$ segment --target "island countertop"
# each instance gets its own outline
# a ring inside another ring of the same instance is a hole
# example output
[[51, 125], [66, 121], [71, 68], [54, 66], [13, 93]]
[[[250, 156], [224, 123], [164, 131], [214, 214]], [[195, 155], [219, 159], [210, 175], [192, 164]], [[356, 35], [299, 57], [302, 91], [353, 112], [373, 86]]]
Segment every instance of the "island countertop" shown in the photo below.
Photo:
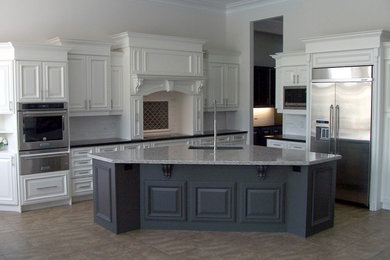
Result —
[[111, 163], [136, 164], [187, 164], [210, 165], [294, 165], [298, 166], [311, 165], [342, 159], [340, 155], [326, 154], [284, 149], [273, 148], [249, 145], [242, 146], [242, 149], [222, 150], [217, 150], [214, 154], [214, 150], [200, 149], [189, 149], [187, 145], [171, 146], [137, 149], [116, 152], [95, 154], [89, 155], [94, 159]]

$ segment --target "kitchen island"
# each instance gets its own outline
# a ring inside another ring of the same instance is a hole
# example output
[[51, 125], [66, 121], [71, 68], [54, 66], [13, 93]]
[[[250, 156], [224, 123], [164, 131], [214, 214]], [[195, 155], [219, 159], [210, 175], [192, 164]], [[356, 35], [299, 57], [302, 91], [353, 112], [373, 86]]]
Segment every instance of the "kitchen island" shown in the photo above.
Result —
[[120, 233], [138, 229], [170, 229], [271, 232], [287, 232], [306, 237], [333, 226], [336, 167], [336, 162], [341, 156], [318, 153], [253, 146], [234, 147], [234, 149], [190, 149], [185, 145], [140, 149], [90, 155], [93, 159], [94, 203], [94, 222], [116, 233]]

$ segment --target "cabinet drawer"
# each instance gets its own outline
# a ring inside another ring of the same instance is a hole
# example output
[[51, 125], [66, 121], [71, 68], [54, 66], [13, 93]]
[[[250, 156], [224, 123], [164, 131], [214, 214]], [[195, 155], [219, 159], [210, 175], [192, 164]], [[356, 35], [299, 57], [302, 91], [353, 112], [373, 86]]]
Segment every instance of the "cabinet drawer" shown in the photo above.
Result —
[[213, 138], [204, 138], [200, 139], [200, 144], [203, 145], [213, 145]]
[[79, 195], [91, 194], [93, 190], [93, 181], [92, 177], [88, 177], [86, 178], [81, 178], [72, 180], [72, 196]]
[[92, 153], [94, 148], [92, 147], [89, 147], [85, 148], [81, 148], [75, 149], [71, 149], [71, 157], [82, 157], [80, 156], [86, 157], [87, 155]]
[[288, 142], [287, 147], [289, 149], [298, 150], [302, 150], [302, 151], [306, 150], [306, 145], [305, 143], [297, 142]]
[[119, 146], [115, 145], [116, 146], [109, 146], [97, 147], [96, 150], [97, 153], [101, 153], [112, 152], [119, 151]]
[[47, 201], [59, 199], [59, 197], [64, 197], [68, 196], [67, 179], [67, 172], [57, 172], [59, 173], [49, 175], [47, 174], [35, 174], [32, 176], [27, 175], [21, 176], [22, 188], [23, 186], [22, 195], [22, 204], [27, 204], [30, 202], [43, 201]]
[[231, 142], [236, 143], [240, 143], [245, 144], [246, 140], [246, 136], [245, 134], [241, 134], [239, 135], [235, 135], [231, 136]]
[[230, 141], [230, 136], [220, 136], [218, 137], [217, 138], [217, 142], [220, 143], [229, 143]]
[[287, 148], [287, 142], [285, 141], [273, 140], [269, 140], [268, 138], [267, 143], [267, 147], [280, 148]]
[[75, 158], [71, 159], [71, 165], [72, 169], [74, 167], [79, 167], [92, 166], [92, 158]]
[[77, 169], [73, 169], [71, 175], [72, 178], [87, 177], [92, 176], [92, 167], [88, 167], [90, 168]]
[[121, 151], [129, 150], [140, 149], [142, 145], [142, 144], [133, 145], [135, 144], [129, 144], [127, 145], [121, 145], [120, 148]]

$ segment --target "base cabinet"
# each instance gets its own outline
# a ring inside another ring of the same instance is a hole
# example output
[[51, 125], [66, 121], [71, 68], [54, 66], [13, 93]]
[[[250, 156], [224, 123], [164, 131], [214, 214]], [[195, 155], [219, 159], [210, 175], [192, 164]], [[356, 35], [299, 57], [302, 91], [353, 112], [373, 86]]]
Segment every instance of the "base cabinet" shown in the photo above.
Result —
[[12, 155], [0, 155], [0, 205], [18, 205], [17, 186], [17, 180], [15, 162], [15, 157]]
[[23, 175], [20, 177], [21, 193], [21, 199], [22, 205], [25, 205], [35, 203], [46, 202], [64, 199], [69, 199], [68, 182], [68, 171], [60, 171], [51, 173], [35, 174]]

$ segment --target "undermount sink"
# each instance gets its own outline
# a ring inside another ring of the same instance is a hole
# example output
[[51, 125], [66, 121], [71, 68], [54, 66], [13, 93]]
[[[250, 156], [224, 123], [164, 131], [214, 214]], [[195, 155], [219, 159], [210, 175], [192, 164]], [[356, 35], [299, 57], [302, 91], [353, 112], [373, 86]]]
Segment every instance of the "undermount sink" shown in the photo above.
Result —
[[[217, 150], [239, 150], [244, 148], [241, 146], [217, 146]], [[192, 149], [207, 150], [212, 150], [215, 148], [212, 146], [189, 146], [188, 149]]]

